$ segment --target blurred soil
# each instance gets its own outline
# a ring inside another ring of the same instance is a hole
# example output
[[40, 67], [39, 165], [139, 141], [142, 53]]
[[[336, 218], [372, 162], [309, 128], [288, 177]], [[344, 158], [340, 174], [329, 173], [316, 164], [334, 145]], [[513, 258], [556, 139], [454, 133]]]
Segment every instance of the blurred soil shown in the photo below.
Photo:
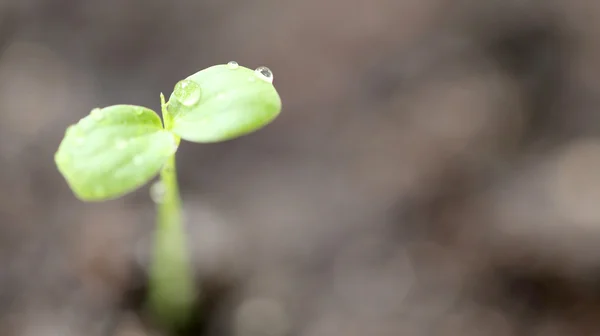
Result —
[[87, 114], [92, 107], [128, 103], [159, 109], [158, 93], [170, 93], [176, 81], [205, 67], [234, 60], [247, 67], [269, 66], [285, 105], [282, 115], [271, 126], [245, 138], [214, 145], [183, 144], [179, 154], [179, 171], [198, 285], [205, 294], [197, 323], [189, 335], [275, 336], [434, 335], [489, 336], [579, 336], [600, 334], [600, 205], [600, 3], [590, 0], [370, 0], [289, 1], [285, 0], [174, 1], [158, 0], [2, 0], [0, 12], [0, 336], [162, 335], [137, 309], [145, 283], [154, 214], [147, 187], [118, 201], [87, 205], [76, 200], [54, 166], [53, 156], [66, 126]]

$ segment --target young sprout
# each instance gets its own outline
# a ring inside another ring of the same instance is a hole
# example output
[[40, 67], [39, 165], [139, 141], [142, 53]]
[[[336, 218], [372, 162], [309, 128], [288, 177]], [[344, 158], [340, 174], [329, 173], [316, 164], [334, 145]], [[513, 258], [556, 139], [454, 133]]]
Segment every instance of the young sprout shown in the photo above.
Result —
[[157, 222], [149, 280], [150, 284], [148, 306], [160, 321], [170, 327], [177, 328], [186, 323], [197, 296], [187, 254], [186, 240], [181, 213], [181, 204], [176, 174], [175, 157], [181, 139], [198, 143], [214, 143], [233, 139], [253, 132], [267, 125], [278, 116], [281, 110], [281, 100], [273, 84], [273, 74], [267, 67], [260, 67], [254, 70], [230, 62], [204, 69], [178, 82], [168, 101], [160, 93], [162, 119], [152, 110], [144, 107], [131, 105], [115, 105], [103, 108], [97, 108], [77, 123], [68, 127], [55, 155], [55, 163], [76, 197], [85, 202], [106, 201], [120, 197], [141, 187], [158, 175], [160, 179], [151, 188], [151, 196], [157, 207]]

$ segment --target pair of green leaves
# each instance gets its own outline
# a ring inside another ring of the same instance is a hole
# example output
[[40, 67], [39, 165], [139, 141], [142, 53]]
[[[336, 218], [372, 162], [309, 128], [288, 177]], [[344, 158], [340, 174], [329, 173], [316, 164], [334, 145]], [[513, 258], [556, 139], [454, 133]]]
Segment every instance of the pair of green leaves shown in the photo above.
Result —
[[200, 143], [208, 143], [226, 141], [258, 130], [276, 118], [281, 109], [281, 100], [272, 83], [272, 73], [265, 67], [252, 70], [231, 62], [226, 65], [216, 65], [200, 71], [179, 82], [166, 105], [161, 94], [163, 122], [156, 112], [144, 107], [131, 105], [116, 105], [94, 110], [76, 124], [69, 126], [55, 156], [56, 165], [76, 196], [83, 201], [101, 201], [117, 198], [142, 186], [155, 177], [168, 159], [177, 152], [180, 139]]

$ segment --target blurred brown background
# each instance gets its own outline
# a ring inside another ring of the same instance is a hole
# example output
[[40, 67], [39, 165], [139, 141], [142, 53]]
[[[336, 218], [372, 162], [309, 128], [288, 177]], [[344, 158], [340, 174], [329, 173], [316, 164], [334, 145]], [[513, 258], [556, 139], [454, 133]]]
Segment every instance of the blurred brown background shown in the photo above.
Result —
[[161, 335], [136, 309], [150, 248], [154, 211], [146, 188], [117, 201], [88, 205], [76, 200], [54, 166], [53, 157], [66, 127], [99, 106], [127, 103], [159, 108], [158, 93], [169, 94], [177, 81], [201, 69], [234, 60], [247, 67], [269, 66], [285, 105], [281, 116], [271, 126], [242, 139], [214, 145], [184, 144], [179, 153], [179, 173], [198, 284], [205, 294], [200, 321], [189, 334], [246, 336], [485, 335], [598, 335], [600, 331], [600, 137], [600, 3], [593, 0], [304, 0], [184, 0], [2, 0], [0, 12], [0, 336]]

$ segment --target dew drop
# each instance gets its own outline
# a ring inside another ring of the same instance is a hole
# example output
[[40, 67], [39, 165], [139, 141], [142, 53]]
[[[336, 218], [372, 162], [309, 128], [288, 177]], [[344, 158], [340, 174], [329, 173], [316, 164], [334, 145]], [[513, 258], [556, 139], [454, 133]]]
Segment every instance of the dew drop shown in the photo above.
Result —
[[229, 69], [237, 69], [239, 66], [239, 64], [235, 61], [229, 61], [227, 65]]
[[166, 192], [166, 188], [164, 184], [160, 181], [157, 181], [151, 186], [150, 191], [150, 196], [153, 201], [154, 202], [159, 204], [164, 202]]
[[264, 66], [262, 66], [255, 69], [255, 75], [262, 80], [272, 84], [273, 81], [273, 76], [274, 78], [272, 71], [268, 68]]
[[139, 116], [143, 114], [144, 110], [145, 109], [140, 108], [136, 108], [135, 112], [137, 116], [138, 115]]
[[91, 111], [91, 116], [93, 119], [98, 121], [103, 119], [104, 116], [103, 115], [100, 108], [96, 108]]
[[170, 154], [169, 152], [170, 155], [176, 153], [178, 149], [179, 145], [175, 139], [176, 138], [173, 138], [172, 142], [172, 146]]
[[185, 79], [178, 82], [175, 87], [174, 92], [174, 97], [182, 104], [189, 107], [197, 104], [201, 97], [201, 89], [199, 85], [192, 81], [187, 79]]
[[120, 139], [116, 141], [116, 145], [115, 146], [118, 150], [122, 150], [126, 148], [128, 143], [127, 140], [121, 139]]
[[133, 159], [133, 164], [137, 166], [143, 165], [142, 164], [144, 160], [142, 156], [140, 155], [136, 155]]

